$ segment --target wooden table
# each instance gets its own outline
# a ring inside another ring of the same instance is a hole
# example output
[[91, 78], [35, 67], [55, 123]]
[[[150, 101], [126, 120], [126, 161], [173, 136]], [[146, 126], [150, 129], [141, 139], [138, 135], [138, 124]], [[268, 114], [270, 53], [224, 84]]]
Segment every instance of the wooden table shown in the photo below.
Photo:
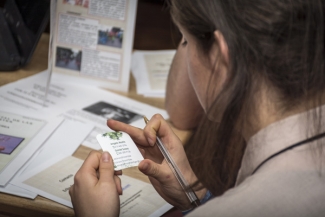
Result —
[[[150, 50], [163, 49], [175, 49], [176, 47], [174, 39], [171, 36], [174, 30], [172, 26], [168, 11], [164, 10], [160, 1], [143, 1], [139, 0], [138, 7], [134, 45], [134, 49]], [[18, 197], [8, 194], [0, 193], [0, 216], [74, 216], [74, 211], [72, 209], [52, 201], [38, 195], [35, 200]], [[30, 63], [25, 67], [19, 70], [12, 72], [0, 72], [0, 86], [32, 75], [47, 69], [48, 48], [49, 40], [49, 34], [44, 33], [41, 38]], [[158, 98], [149, 98], [136, 94], [136, 86], [134, 78], [131, 75], [130, 82], [129, 93], [118, 93], [141, 102], [146, 103], [159, 108], [164, 108], [164, 99]], [[123, 174], [145, 181], [149, 180], [136, 168], [132, 168], [123, 171]], [[91, 149], [81, 145], [73, 155], [81, 159], [85, 159]], [[183, 140], [188, 137], [189, 132], [180, 131], [174, 128], [177, 135]]]

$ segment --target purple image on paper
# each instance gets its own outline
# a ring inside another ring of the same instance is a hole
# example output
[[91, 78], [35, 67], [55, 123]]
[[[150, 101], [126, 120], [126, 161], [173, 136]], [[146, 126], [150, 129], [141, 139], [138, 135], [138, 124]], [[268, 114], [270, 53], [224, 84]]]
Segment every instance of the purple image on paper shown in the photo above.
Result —
[[[0, 147], [3, 147], [0, 150], [0, 154], [11, 154], [21, 143], [24, 139], [25, 138], [21, 138], [7, 135], [1, 134], [0, 135]], [[1, 150], [2, 149], [4, 150]]]

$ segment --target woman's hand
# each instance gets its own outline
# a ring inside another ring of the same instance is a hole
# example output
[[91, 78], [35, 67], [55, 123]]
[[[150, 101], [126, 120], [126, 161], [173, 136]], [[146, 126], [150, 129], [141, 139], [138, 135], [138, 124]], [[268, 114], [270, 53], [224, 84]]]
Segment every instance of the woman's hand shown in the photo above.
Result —
[[[69, 191], [73, 206], [76, 216], [119, 216], [120, 207], [119, 194], [122, 194], [121, 182], [118, 176], [114, 175], [114, 171], [113, 160], [108, 152], [101, 153], [97, 151], [92, 151], [76, 174], [74, 180], [74, 185], [71, 186]], [[121, 170], [120, 172], [115, 172], [115, 174], [121, 174]]]
[[4, 146], [0, 146], [0, 152], [6, 149], [5, 148]]
[[[151, 182], [156, 190], [166, 201], [182, 210], [186, 210], [190, 208], [190, 202], [187, 197], [167, 163], [163, 157], [157, 145], [155, 145], [157, 135], [170, 153], [172, 157], [187, 181], [192, 184], [197, 179], [191, 168], [186, 156], [183, 146], [181, 142], [161, 115], [154, 115], [143, 130], [114, 120], [108, 120], [107, 124], [111, 129], [128, 133], [132, 138], [139, 148], [145, 159], [138, 166], [140, 171], [149, 176]], [[198, 196], [204, 195], [205, 190], [201, 190]]]

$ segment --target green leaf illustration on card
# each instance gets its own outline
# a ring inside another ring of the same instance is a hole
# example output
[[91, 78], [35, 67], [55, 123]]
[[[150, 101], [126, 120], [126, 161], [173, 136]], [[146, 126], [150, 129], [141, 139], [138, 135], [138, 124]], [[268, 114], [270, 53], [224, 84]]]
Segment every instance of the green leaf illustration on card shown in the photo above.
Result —
[[110, 132], [102, 134], [103, 137], [107, 137], [107, 135], [110, 139], [115, 140], [119, 140], [122, 136], [122, 132]]

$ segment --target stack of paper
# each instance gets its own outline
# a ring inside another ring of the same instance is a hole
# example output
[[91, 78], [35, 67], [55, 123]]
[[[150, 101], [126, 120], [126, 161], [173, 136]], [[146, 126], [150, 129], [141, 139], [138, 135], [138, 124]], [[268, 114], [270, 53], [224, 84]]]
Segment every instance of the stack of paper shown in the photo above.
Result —
[[[83, 161], [77, 158], [71, 156], [67, 157], [57, 156], [57, 159], [53, 159], [36, 167], [23, 175], [13, 183], [13, 184], [58, 202], [69, 207], [72, 207], [71, 199], [68, 193], [70, 187], [73, 183], [74, 175], [82, 165]], [[159, 216], [173, 207], [164, 201], [157, 193], [151, 184], [123, 175], [120, 176], [123, 190], [123, 194], [120, 198], [120, 216], [128, 216], [132, 217], [137, 216]]]
[[[1, 118], [0, 139], [0, 146], [5, 147], [0, 153], [0, 165], [1, 163], [0, 178], [1, 182], [0, 187], [0, 192], [3, 192], [29, 198], [34, 198], [37, 196], [36, 192], [29, 191], [24, 188], [17, 187], [11, 184], [24, 174], [29, 173], [30, 170], [36, 166], [41, 165], [54, 158], [59, 154], [66, 157], [72, 155], [93, 128], [92, 125], [63, 119], [58, 117], [48, 118], [30, 111], [22, 111], [17, 109], [2, 107], [0, 113]], [[67, 134], [72, 137], [66, 137]]]
[[1, 105], [35, 111], [44, 114], [50, 114], [54, 116], [76, 121], [83, 123], [89, 123], [95, 126], [92, 132], [87, 137], [82, 144], [99, 151], [100, 147], [96, 139], [97, 134], [107, 131], [106, 121], [110, 118], [124, 122], [140, 128], [144, 128], [145, 124], [142, 117], [145, 115], [150, 117], [157, 113], [161, 114], [166, 118], [168, 118], [166, 111], [111, 92], [94, 87], [63, 82], [59, 79], [53, 78], [51, 82], [48, 94], [45, 103], [43, 97], [46, 86], [44, 81], [47, 77], [47, 72], [45, 71], [35, 75], [1, 87], [0, 90], [0, 101]]
[[[40, 97], [45, 89], [44, 79], [48, 76], [46, 71], [4, 86], [0, 88], [0, 102], [3, 108], [10, 108], [0, 114], [4, 121], [15, 120], [13, 129], [0, 128], [0, 133], [10, 138], [16, 138], [12, 140], [17, 146], [21, 145], [21, 151], [18, 147], [14, 150], [19, 151], [24, 156], [28, 155], [25, 160], [14, 151], [10, 151], [13, 157], [6, 168], [10, 168], [11, 179], [7, 178], [0, 191], [34, 199], [38, 194], [71, 207], [71, 202], [68, 193], [68, 189], [73, 181], [74, 175], [83, 161], [70, 157], [81, 143], [99, 151], [100, 147], [94, 136], [111, 130], [106, 125], [107, 118], [113, 118], [141, 128], [145, 126], [142, 116], [146, 114], [149, 118], [156, 113], [161, 113], [165, 118], [169, 117], [165, 111], [104, 90], [92, 87], [57, 82], [55, 78], [51, 83], [50, 90], [44, 104], [44, 98]], [[166, 212], [171, 206], [164, 201], [155, 191], [151, 185], [144, 183], [135, 185], [132, 179], [133, 192], [141, 192], [142, 197], [133, 202], [140, 208], [143, 203], [147, 204], [157, 200], [150, 211]], [[125, 216], [132, 216], [127, 210], [129, 197], [124, 196], [121, 200], [124, 204], [121, 212], [126, 212]], [[122, 176], [122, 182], [123, 186], [129, 186], [131, 181], [123, 181], [128, 177]], [[9, 149], [4, 153], [0, 153], [2, 162], [6, 158], [1, 157], [9, 154]], [[28, 144], [23, 147], [22, 139], [31, 140]], [[4, 170], [0, 177], [10, 177], [5, 175], [8, 170]], [[9, 165], [17, 165], [14, 172]], [[25, 127], [26, 124], [33, 124], [32, 128]], [[150, 199], [149, 194], [156, 199]], [[31, 142], [37, 138], [37, 142]], [[11, 149], [15, 148], [11, 144]]]
[[[114, 1], [64, 1], [53, 0], [51, 8], [51, 30], [49, 60], [49, 70], [21, 80], [2, 86], [0, 91], [0, 192], [7, 193], [29, 198], [35, 198], [38, 194], [68, 206], [72, 207], [68, 189], [73, 184], [74, 176], [84, 161], [71, 156], [81, 144], [95, 150], [101, 149], [95, 135], [113, 131], [106, 126], [107, 119], [114, 119], [143, 129], [145, 124], [142, 118], [145, 115], [150, 117], [158, 112], [168, 119], [166, 111], [139, 102], [99, 88], [104, 87], [116, 90], [124, 91], [128, 90], [131, 51], [137, 1], [130, 0]], [[150, 184], [122, 176], [123, 194], [121, 198], [121, 216], [158, 216], [172, 207], [162, 199]], [[150, 63], [149, 68], [153, 73], [148, 79], [155, 83], [156, 90], [155, 94], [163, 94], [163, 73], [158, 73], [159, 67], [167, 70], [167, 65], [162, 64], [170, 64], [171, 58], [164, 56], [165, 60], [155, 56], [163, 62]], [[151, 56], [146, 59], [151, 60]], [[171, 51], [166, 52], [170, 55]]]

